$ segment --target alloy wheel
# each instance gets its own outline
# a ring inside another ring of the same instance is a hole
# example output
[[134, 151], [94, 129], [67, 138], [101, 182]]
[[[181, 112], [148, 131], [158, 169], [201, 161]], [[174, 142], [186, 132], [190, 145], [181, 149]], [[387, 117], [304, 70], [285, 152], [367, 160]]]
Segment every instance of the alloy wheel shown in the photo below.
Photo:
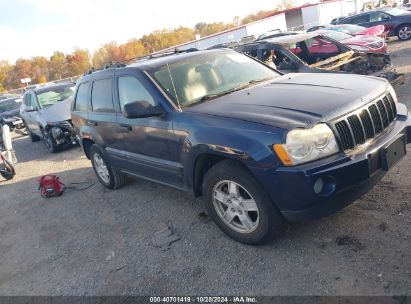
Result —
[[403, 27], [399, 30], [398, 35], [402, 40], [406, 40], [410, 39], [411, 35], [411, 27], [409, 26], [405, 26]]
[[218, 215], [226, 225], [235, 231], [245, 234], [253, 232], [258, 226], [260, 217], [258, 207], [255, 201], [248, 191], [241, 185], [233, 181], [227, 180], [223, 180], [216, 184], [213, 190], [213, 205]]
[[95, 167], [97, 173], [101, 179], [102, 180], [106, 183], [109, 184], [110, 182], [110, 176], [109, 171], [105, 162], [103, 158], [97, 153], [96, 152], [93, 156], [93, 160]]

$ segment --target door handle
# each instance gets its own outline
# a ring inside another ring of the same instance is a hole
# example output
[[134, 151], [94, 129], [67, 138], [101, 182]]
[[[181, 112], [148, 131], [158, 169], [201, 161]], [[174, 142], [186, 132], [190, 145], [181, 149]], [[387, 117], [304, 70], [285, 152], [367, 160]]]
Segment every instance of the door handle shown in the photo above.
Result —
[[132, 131], [132, 126], [127, 124], [120, 124], [120, 128], [123, 130], [124, 130], [128, 132]]
[[99, 124], [95, 121], [89, 121], [86, 123], [90, 126], [96, 126]]

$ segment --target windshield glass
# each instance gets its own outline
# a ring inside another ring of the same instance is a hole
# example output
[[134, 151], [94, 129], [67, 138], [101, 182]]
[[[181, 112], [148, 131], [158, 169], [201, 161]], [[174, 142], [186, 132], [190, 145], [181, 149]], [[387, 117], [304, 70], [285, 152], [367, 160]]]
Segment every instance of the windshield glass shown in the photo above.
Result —
[[322, 33], [326, 36], [337, 41], [340, 41], [351, 38], [352, 36], [348, 34], [341, 32], [334, 31], [330, 31], [328, 32]]
[[392, 8], [385, 11], [385, 12], [391, 15], [395, 16], [404, 15], [402, 14], [407, 14], [410, 13], [406, 10], [399, 8]]
[[45, 107], [53, 105], [57, 103], [73, 96], [74, 91], [75, 87], [75, 84], [66, 84], [68, 85], [63, 85], [59, 86], [51, 87], [46, 91], [42, 91], [41, 93], [37, 93], [37, 97], [40, 105], [41, 107]]
[[10, 99], [12, 100], [8, 100], [0, 101], [0, 113], [1, 113], [17, 109], [20, 107], [20, 103], [15, 99]]
[[155, 80], [175, 103], [183, 108], [203, 100], [244, 88], [249, 85], [261, 81], [272, 79], [279, 76], [280, 74], [260, 63], [242, 54], [232, 51], [214, 51], [195, 56], [153, 69], [150, 73]]
[[340, 25], [334, 26], [334, 28], [344, 30], [342, 31], [346, 31], [351, 34], [356, 34], [364, 30], [366, 28], [361, 26], [355, 25], [351, 25], [345, 24], [347, 25]]

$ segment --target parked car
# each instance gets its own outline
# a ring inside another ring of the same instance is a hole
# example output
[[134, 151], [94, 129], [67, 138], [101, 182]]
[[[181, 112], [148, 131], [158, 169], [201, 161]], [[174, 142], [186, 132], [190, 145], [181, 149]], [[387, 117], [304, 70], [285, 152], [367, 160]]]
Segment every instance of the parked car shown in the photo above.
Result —
[[221, 229], [235, 240], [250, 244], [260, 243], [285, 231], [285, 221], [300, 221], [311, 220], [333, 213], [354, 201], [382, 178], [387, 171], [405, 155], [405, 144], [411, 142], [411, 119], [405, 105], [398, 103], [395, 92], [386, 80], [373, 77], [343, 74], [282, 74], [245, 55], [224, 48], [179, 54], [168, 54], [158, 58], [142, 59], [130, 65], [115, 65], [103, 70], [91, 72], [78, 80], [72, 110], [72, 118], [78, 138], [100, 182], [111, 190], [125, 185], [129, 174], [180, 189], [205, 198], [207, 211]]
[[385, 30], [389, 31], [389, 36], [397, 36], [401, 40], [407, 40], [411, 39], [411, 12], [400, 8], [381, 8], [383, 9], [374, 10], [363, 13], [358, 14], [345, 18], [338, 20], [335, 24], [355, 24], [360, 25], [366, 27], [370, 27], [378, 25], [385, 25]]
[[20, 114], [26, 125], [27, 129], [32, 141], [37, 141], [43, 138], [49, 152], [54, 153], [59, 151], [62, 147], [76, 143], [74, 132], [71, 122], [70, 113], [71, 98], [73, 96], [75, 85], [74, 83], [65, 83], [63, 84], [53, 84], [32, 89], [26, 91], [23, 97], [24, 101], [20, 109]]
[[318, 30], [332, 30], [345, 33], [350, 35], [353, 36], [363, 36], [361, 35], [370, 36], [374, 36], [378, 37], [383, 38], [385, 39], [388, 33], [389, 32], [385, 30], [385, 25], [379, 25], [368, 28], [356, 25], [350, 24], [342, 24], [338, 25], [325, 25], [313, 27], [307, 30], [307, 32], [310, 32]]
[[399, 7], [408, 11], [411, 11], [411, 3], [406, 3], [408, 4], [404, 4]]
[[386, 53], [387, 49], [387, 45], [384, 39], [379, 37], [362, 35], [357, 36], [353, 36], [346, 33], [330, 30], [320, 30], [315, 32], [317, 33], [337, 41], [349, 47], [354, 50], [370, 53]]
[[9, 98], [0, 100], [0, 127], [5, 124], [9, 126], [11, 131], [12, 130], [16, 128], [21, 129], [25, 127], [24, 123], [20, 116], [19, 110], [21, 105], [22, 99], [18, 97], [13, 97]]
[[391, 68], [389, 55], [381, 53], [368, 53], [356, 51], [342, 44], [337, 41], [314, 32], [296, 35], [274, 38], [267, 40], [233, 47], [235, 50], [253, 57], [268, 65], [285, 73], [350, 73], [383, 77], [389, 80], [392, 85], [396, 87], [404, 83], [405, 79], [405, 75], [397, 72]]

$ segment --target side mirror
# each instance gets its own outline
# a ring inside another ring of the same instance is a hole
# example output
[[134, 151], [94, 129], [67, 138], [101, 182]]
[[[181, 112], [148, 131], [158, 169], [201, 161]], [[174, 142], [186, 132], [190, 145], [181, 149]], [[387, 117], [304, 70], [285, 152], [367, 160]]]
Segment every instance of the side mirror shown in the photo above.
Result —
[[140, 101], [136, 101], [125, 104], [123, 109], [123, 113], [126, 118], [144, 118], [151, 117], [160, 116], [164, 113], [160, 106], [154, 106], [152, 105], [148, 102], [144, 100]]
[[297, 70], [298, 68], [297, 64], [293, 62], [284, 62], [284, 61], [280, 63], [278, 67], [279, 70]]

